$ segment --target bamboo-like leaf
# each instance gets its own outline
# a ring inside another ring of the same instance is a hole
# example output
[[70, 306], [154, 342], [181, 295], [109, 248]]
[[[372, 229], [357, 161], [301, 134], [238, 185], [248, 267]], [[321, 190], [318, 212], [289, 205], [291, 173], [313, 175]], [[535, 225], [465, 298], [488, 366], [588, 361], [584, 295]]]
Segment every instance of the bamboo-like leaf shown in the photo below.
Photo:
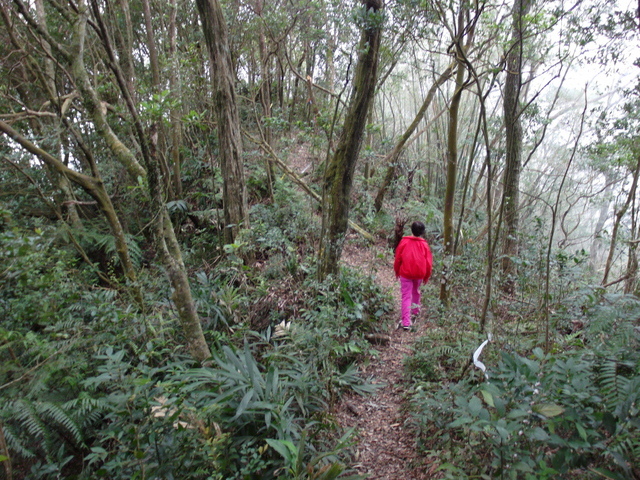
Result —
[[235, 420], [238, 418], [246, 411], [249, 404], [255, 395], [255, 391], [251, 388], [244, 396], [237, 409], [235, 416], [231, 420]]

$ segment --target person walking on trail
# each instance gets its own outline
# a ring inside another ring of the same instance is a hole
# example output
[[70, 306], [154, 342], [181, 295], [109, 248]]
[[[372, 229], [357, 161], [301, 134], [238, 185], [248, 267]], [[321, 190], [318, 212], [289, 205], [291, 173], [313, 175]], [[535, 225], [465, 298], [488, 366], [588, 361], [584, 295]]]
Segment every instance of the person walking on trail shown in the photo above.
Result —
[[397, 325], [405, 330], [410, 330], [413, 320], [420, 314], [420, 286], [428, 281], [431, 275], [433, 262], [430, 248], [423, 236], [425, 232], [425, 226], [422, 222], [416, 221], [411, 225], [412, 236], [404, 236], [398, 246], [395, 253], [394, 269], [396, 277], [400, 279], [401, 291], [401, 322]]

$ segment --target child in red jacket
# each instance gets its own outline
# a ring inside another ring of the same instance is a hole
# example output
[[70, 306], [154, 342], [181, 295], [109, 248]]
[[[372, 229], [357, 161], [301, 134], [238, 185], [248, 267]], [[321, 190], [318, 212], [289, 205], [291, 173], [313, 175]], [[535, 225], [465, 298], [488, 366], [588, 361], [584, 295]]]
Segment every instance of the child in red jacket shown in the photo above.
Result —
[[423, 223], [416, 221], [411, 226], [412, 236], [404, 236], [398, 246], [395, 254], [394, 269], [396, 277], [400, 279], [402, 300], [401, 311], [402, 316], [401, 325], [404, 330], [410, 330], [412, 317], [418, 317], [420, 310], [420, 286], [429, 280], [432, 270], [432, 255], [429, 245], [423, 237], [426, 228]]

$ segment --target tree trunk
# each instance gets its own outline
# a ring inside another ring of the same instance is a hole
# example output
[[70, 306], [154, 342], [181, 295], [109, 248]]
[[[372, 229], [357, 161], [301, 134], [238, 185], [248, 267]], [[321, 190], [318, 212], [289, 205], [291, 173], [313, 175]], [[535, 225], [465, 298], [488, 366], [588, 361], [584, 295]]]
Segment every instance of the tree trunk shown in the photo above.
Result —
[[[83, 227], [78, 211], [73, 193], [72, 185], [67, 177], [51, 169], [53, 174], [56, 178], [56, 183], [62, 194], [62, 202], [56, 202], [61, 206], [61, 210], [66, 212], [69, 223], [79, 229]], [[57, 96], [57, 91], [55, 81], [55, 71], [52, 56], [51, 48], [45, 40], [42, 45], [46, 55], [43, 60], [44, 64], [44, 76], [35, 75], [42, 78], [43, 86], [51, 102], [56, 102]], [[48, 151], [53, 151], [56, 157], [60, 158], [61, 148], [61, 133], [60, 118], [53, 118], [51, 124], [55, 134], [51, 135], [52, 139], [44, 149]], [[36, 15], [43, 29], [47, 30], [47, 19], [45, 10], [43, 0], [36, 0], [35, 4], [36, 8]], [[19, 45], [15, 46], [19, 49], [23, 47]]]
[[624, 289], [624, 293], [627, 294], [635, 293], [637, 290], [637, 282], [638, 260], [637, 256], [638, 234], [637, 209], [636, 207], [635, 196], [633, 200], [631, 219], [631, 237], [629, 241], [627, 267], [625, 275]]
[[143, 0], [143, 8], [145, 24], [145, 30], [149, 52], [149, 61], [151, 69], [152, 79], [152, 85], [157, 88], [161, 81], [160, 74], [160, 70], [156, 45], [152, 21], [152, 15], [149, 0]]
[[[260, 91], [260, 98], [262, 109], [263, 117], [268, 118], [272, 116], [271, 81], [271, 73], [269, 67], [269, 58], [264, 30], [264, 26], [261, 19], [258, 36], [261, 78]], [[275, 174], [272, 163], [267, 160], [265, 164], [267, 179], [267, 188], [270, 200], [273, 202], [274, 194], [273, 190], [274, 184]], [[272, 129], [268, 124], [263, 127], [263, 134], [266, 143], [273, 147]], [[255, 10], [257, 15], [261, 18], [264, 8], [264, 0], [256, 0]]]
[[[450, 105], [447, 144], [447, 157], [446, 180], [444, 207], [443, 235], [444, 255], [442, 266], [442, 273], [439, 299], [445, 306], [449, 306], [449, 292], [450, 288], [449, 265], [455, 252], [453, 239], [454, 229], [454, 207], [458, 158], [457, 139], [458, 115], [461, 98], [464, 87], [463, 83], [465, 71], [465, 66], [460, 56], [457, 60], [456, 87]], [[457, 48], [463, 48], [461, 38]], [[459, 21], [461, 24], [463, 16], [461, 11]], [[462, 25], [459, 25], [458, 31], [462, 32]]]
[[633, 175], [632, 185], [631, 186], [625, 204], [616, 212], [614, 224], [611, 237], [611, 241], [602, 281], [602, 286], [607, 283], [613, 261], [617, 239], [618, 232], [622, 219], [626, 213], [630, 205], [632, 200], [635, 196], [635, 191], [637, 187], [639, 174], [640, 174], [640, 157], [638, 157], [637, 163]]
[[242, 159], [242, 148], [239, 119], [234, 86], [234, 75], [226, 25], [222, 9], [218, 0], [196, 0], [209, 53], [213, 74], [214, 105], [216, 116], [219, 147], [219, 154], [223, 179], [223, 204], [225, 220], [225, 240], [228, 244], [233, 242], [240, 228], [248, 228], [249, 224], [247, 194]]
[[171, 96], [175, 101], [175, 105], [171, 107], [170, 117], [171, 119], [171, 137], [172, 141], [171, 152], [173, 180], [173, 190], [177, 198], [182, 198], [181, 164], [182, 160], [180, 150], [182, 143], [181, 108], [178, 106], [182, 91], [179, 74], [177, 51], [177, 26], [176, 22], [177, 10], [177, 0], [171, 0], [171, 8], [169, 28], [169, 54], [172, 65], [169, 79]]
[[[153, 94], [160, 95], [165, 88], [161, 79], [159, 62], [155, 35], [153, 25], [151, 8], [149, 0], [143, 0], [143, 8], [147, 46], [149, 53], [149, 63], [151, 71], [151, 85]], [[173, 137], [176, 128], [172, 128], [169, 134], [163, 122], [158, 125], [159, 130], [158, 135], [158, 151], [157, 160], [162, 174], [163, 186], [166, 191], [166, 199], [173, 200], [177, 199], [173, 186], [174, 173], [170, 166], [166, 154], [169, 136]], [[170, 89], [174, 85], [172, 81], [177, 74], [178, 69], [176, 68], [170, 72]], [[170, 118], [173, 114], [173, 106], [170, 112]], [[170, 45], [169, 49], [171, 53], [171, 37], [169, 40]], [[176, 151], [172, 150], [172, 158]], [[174, 8], [170, 16], [174, 14], [175, 10]], [[174, 122], [171, 126], [175, 126]]]
[[506, 57], [506, 75], [504, 91], [504, 115], [506, 139], [506, 163], [503, 180], [503, 217], [504, 227], [502, 233], [502, 271], [504, 278], [502, 288], [505, 293], [513, 294], [515, 289], [515, 280], [517, 273], [516, 264], [513, 259], [518, 253], [518, 224], [519, 182], [521, 169], [522, 139], [523, 135], [521, 118], [520, 93], [522, 86], [523, 17], [527, 14], [534, 0], [514, 0], [512, 12], [512, 35], [511, 45]]
[[89, 15], [87, 7], [79, 1], [79, 11], [76, 23], [72, 45], [73, 52], [70, 57], [71, 69], [81, 96], [81, 100], [91, 119], [97, 134], [103, 139], [115, 157], [126, 169], [134, 183], [138, 183], [138, 177], [145, 178], [147, 173], [132, 153], [113, 131], [107, 121], [104, 107], [88, 75], [84, 62], [84, 57], [86, 34], [86, 23]]
[[613, 177], [611, 173], [607, 171], [605, 174], [605, 180], [606, 184], [604, 192], [604, 200], [601, 205], [599, 210], [598, 217], [594, 230], [593, 237], [589, 252], [589, 268], [594, 272], [596, 272], [598, 262], [598, 258], [602, 249], [601, 235], [605, 224], [608, 217], [609, 209], [611, 201], [609, 197], [610, 196], [613, 184]]
[[323, 182], [323, 207], [321, 243], [319, 253], [318, 276], [322, 281], [327, 275], [337, 273], [345, 234], [347, 229], [350, 203], [350, 195], [355, 168], [365, 129], [367, 116], [375, 91], [380, 44], [382, 35], [381, 0], [369, 0], [362, 3], [367, 12], [360, 42], [358, 48], [359, 56], [354, 77], [350, 103], [345, 119], [343, 128], [334, 154], [327, 166]]
[[[133, 58], [133, 30], [129, 5], [129, 0], [117, 0], [117, 8], [122, 16], [124, 23], [124, 31], [118, 26], [117, 18], [113, 19], [113, 30], [115, 35], [118, 52], [125, 82], [131, 96], [135, 96], [135, 74]], [[113, 16], [118, 17], [115, 11]]]
[[198, 313], [192, 295], [185, 266], [181, 255], [181, 251], [164, 200], [163, 186], [160, 180], [160, 173], [156, 156], [156, 143], [157, 139], [156, 126], [152, 125], [150, 133], [149, 156], [147, 160], [148, 182], [151, 198], [152, 212], [156, 213], [153, 223], [158, 251], [173, 290], [172, 299], [178, 312], [178, 316], [190, 351], [195, 360], [203, 362], [212, 356], [204, 337]]

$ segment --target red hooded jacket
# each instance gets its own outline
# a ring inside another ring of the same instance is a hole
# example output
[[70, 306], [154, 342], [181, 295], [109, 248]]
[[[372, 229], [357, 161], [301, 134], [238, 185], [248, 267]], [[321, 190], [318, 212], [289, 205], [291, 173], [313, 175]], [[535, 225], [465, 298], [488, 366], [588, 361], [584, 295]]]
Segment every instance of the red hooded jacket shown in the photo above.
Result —
[[422, 279], [425, 284], [431, 276], [433, 262], [431, 250], [426, 240], [420, 237], [412, 236], [404, 236], [400, 242], [396, 250], [395, 256], [394, 269], [396, 277], [402, 277], [408, 279]]

